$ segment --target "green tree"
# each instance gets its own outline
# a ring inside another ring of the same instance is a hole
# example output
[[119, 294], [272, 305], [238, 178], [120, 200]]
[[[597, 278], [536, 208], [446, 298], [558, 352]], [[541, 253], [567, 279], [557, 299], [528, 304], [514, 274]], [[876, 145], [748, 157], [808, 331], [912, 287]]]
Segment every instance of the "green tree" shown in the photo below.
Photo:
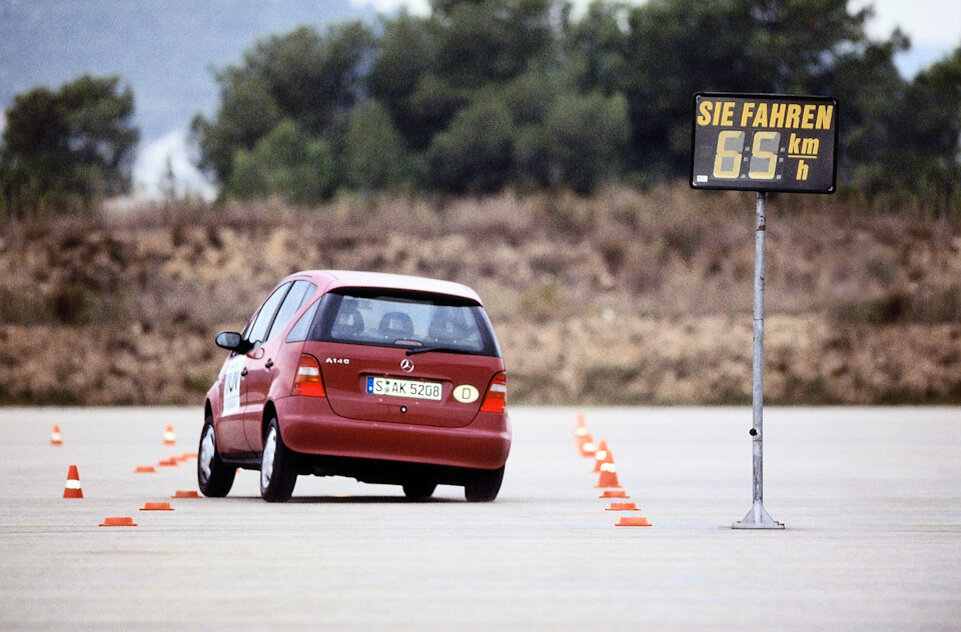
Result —
[[218, 74], [217, 80], [221, 85], [221, 100], [216, 119], [210, 120], [198, 114], [192, 122], [192, 135], [199, 148], [199, 167], [222, 183], [227, 182], [231, 175], [234, 153], [239, 149], [252, 149], [257, 141], [272, 130], [282, 118], [282, 111], [270, 93], [268, 85], [260, 78], [246, 75], [239, 68], [229, 68]]
[[347, 182], [353, 186], [365, 189], [379, 190], [399, 185], [403, 181], [405, 154], [401, 139], [394, 127], [387, 109], [376, 100], [369, 100], [356, 105], [351, 115], [344, 141], [344, 155]]
[[85, 75], [63, 85], [55, 92], [43, 87], [15, 97], [14, 102], [6, 113], [7, 122], [0, 149], [0, 195], [9, 212], [19, 216], [42, 206], [63, 209], [78, 205], [88, 207], [97, 198], [127, 192], [131, 183], [132, 152], [139, 138], [139, 132], [131, 123], [134, 106], [133, 94], [129, 86], [121, 87], [119, 77], [96, 77]]
[[521, 180], [542, 186], [569, 187], [581, 195], [590, 193], [606, 179], [616, 176], [623, 163], [622, 156], [629, 134], [626, 99], [621, 95], [606, 97], [597, 92], [585, 95], [570, 91], [560, 95], [551, 104], [543, 123], [526, 125], [519, 133], [515, 144], [514, 155]]
[[554, 139], [549, 136], [544, 124], [550, 110], [562, 88], [555, 78], [546, 73], [529, 71], [517, 77], [501, 90], [501, 98], [511, 113], [514, 125], [516, 130], [513, 149], [514, 177], [518, 184], [546, 187], [558, 184], [553, 172], [554, 164], [555, 147]]
[[244, 56], [243, 65], [226, 67], [216, 75], [221, 94], [220, 107], [212, 121], [200, 114], [193, 120], [192, 131], [200, 152], [200, 166], [222, 182], [231, 180], [235, 152], [240, 149], [249, 150], [283, 119], [290, 119], [309, 135], [324, 138], [327, 143], [335, 144], [346, 128], [350, 111], [363, 97], [365, 89], [365, 70], [373, 53], [376, 40], [368, 28], [358, 21], [330, 27], [323, 35], [305, 25], [283, 35], [269, 37], [256, 43]]
[[502, 82], [512, 79], [552, 53], [554, 37], [550, 14], [552, 0], [432, 0], [433, 19], [437, 26], [438, 53], [436, 62], [438, 74], [458, 87], [475, 88], [489, 82]]
[[562, 64], [569, 83], [584, 92], [599, 90], [607, 94], [624, 90], [626, 77], [630, 76], [631, 70], [628, 66], [632, 57], [631, 39], [628, 30], [622, 26], [628, 14], [629, 8], [621, 3], [595, 0], [588, 6], [586, 14], [579, 20], [573, 21], [565, 14], [561, 36]]
[[541, 122], [546, 118], [552, 104], [558, 95], [564, 88], [555, 76], [545, 72], [533, 70], [522, 74], [497, 90], [499, 97], [509, 109], [516, 125], [523, 125]]
[[[458, 99], [452, 100], [449, 95], [450, 90], [431, 71], [437, 57], [437, 43], [434, 30], [429, 20], [412, 16], [402, 10], [396, 18], [384, 20], [380, 45], [370, 70], [367, 81], [371, 94], [388, 109], [396, 126], [408, 145], [415, 150], [422, 150], [428, 146], [434, 134], [448, 123], [454, 111], [463, 103]], [[434, 98], [435, 86], [443, 93], [440, 103]]]
[[446, 130], [436, 136], [428, 154], [432, 183], [439, 188], [454, 192], [468, 192], [479, 193], [497, 190], [504, 186], [511, 174], [514, 131], [510, 112], [504, 104], [492, 99], [478, 99], [475, 103], [459, 112]]
[[843, 184], [870, 194], [877, 194], [892, 185], [890, 165], [898, 162], [901, 151], [893, 140], [907, 130], [897, 130], [902, 125], [900, 112], [904, 105], [907, 83], [898, 72], [893, 59], [895, 52], [908, 48], [907, 40], [901, 37], [888, 42], [868, 43], [859, 50], [851, 50], [839, 56], [834, 67], [821, 84], [812, 89], [811, 93], [835, 96], [840, 104], [838, 109], [839, 127], [843, 131], [839, 136], [839, 178]]
[[[681, 174], [687, 168], [690, 137], [691, 95], [698, 91], [766, 92], [771, 93], [808, 93], [835, 88], [828, 80], [841, 60], [861, 56], [869, 43], [863, 27], [870, 14], [867, 9], [850, 14], [847, 0], [652, 0], [632, 10], [629, 17], [630, 56], [625, 91], [630, 103], [633, 153], [640, 166], [650, 169], [667, 168], [670, 173]], [[859, 89], [872, 89], [862, 83]]]
[[271, 37], [259, 43], [246, 53], [244, 67], [248, 73], [263, 80], [284, 116], [295, 120], [305, 131], [314, 136], [327, 135], [342, 129], [350, 109], [362, 98], [364, 67], [373, 50], [375, 39], [367, 26], [359, 21], [331, 26], [323, 36], [305, 25], [284, 35]]
[[545, 126], [549, 138], [553, 140], [553, 171], [562, 183], [583, 194], [590, 193], [604, 178], [615, 175], [621, 153], [624, 149], [629, 133], [626, 99], [620, 94], [607, 98], [597, 92], [587, 95], [569, 94], [561, 96], [553, 105], [548, 115]]
[[892, 171], [910, 178], [914, 182], [904, 184], [922, 192], [923, 201], [944, 214], [951, 208], [961, 209], [961, 96], [961, 46], [950, 55], [917, 75], [907, 88], [897, 134], [892, 135], [907, 161], [895, 160], [891, 163]]
[[306, 133], [293, 121], [285, 118], [251, 150], [239, 149], [234, 154], [230, 177], [222, 193], [245, 199], [280, 195], [292, 203], [304, 205], [319, 202], [331, 193], [335, 182], [334, 161], [329, 145], [321, 139], [315, 139]]
[[456, 113], [470, 103], [470, 91], [458, 89], [432, 72], [428, 72], [420, 78], [414, 91], [408, 97], [404, 105], [404, 111], [400, 113], [403, 121], [404, 117], [414, 125], [409, 130], [408, 140], [411, 146], [417, 149], [425, 149], [439, 132], [446, 128]]
[[447, 128], [459, 110], [471, 105], [477, 93], [501, 86], [523, 73], [549, 66], [553, 59], [554, 35], [551, 19], [552, 0], [440, 0], [432, 2], [433, 12], [431, 18], [417, 18], [403, 12], [396, 18], [385, 21], [379, 50], [368, 78], [372, 94], [385, 104], [408, 146], [417, 152], [426, 149], [438, 133]]

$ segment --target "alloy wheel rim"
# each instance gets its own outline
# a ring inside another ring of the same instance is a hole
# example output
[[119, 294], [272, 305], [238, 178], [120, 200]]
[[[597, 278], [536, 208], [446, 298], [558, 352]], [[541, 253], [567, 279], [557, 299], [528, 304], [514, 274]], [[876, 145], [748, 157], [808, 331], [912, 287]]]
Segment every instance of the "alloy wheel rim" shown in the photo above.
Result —
[[201, 443], [199, 463], [204, 482], [210, 479], [215, 450], [214, 431], [209, 425], [205, 432]]
[[270, 482], [274, 464], [274, 459], [276, 451], [276, 430], [271, 428], [265, 441], [261, 469], [261, 483], [262, 489], [266, 489]]

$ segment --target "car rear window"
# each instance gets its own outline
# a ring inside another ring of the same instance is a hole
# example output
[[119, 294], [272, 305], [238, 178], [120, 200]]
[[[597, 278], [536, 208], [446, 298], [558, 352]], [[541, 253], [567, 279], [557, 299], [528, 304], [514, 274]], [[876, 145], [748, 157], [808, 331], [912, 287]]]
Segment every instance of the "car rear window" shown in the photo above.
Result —
[[500, 357], [500, 351], [484, 308], [472, 301], [438, 294], [362, 289], [339, 291], [325, 295], [308, 338], [312, 340], [414, 349], [429, 348], [468, 354]]

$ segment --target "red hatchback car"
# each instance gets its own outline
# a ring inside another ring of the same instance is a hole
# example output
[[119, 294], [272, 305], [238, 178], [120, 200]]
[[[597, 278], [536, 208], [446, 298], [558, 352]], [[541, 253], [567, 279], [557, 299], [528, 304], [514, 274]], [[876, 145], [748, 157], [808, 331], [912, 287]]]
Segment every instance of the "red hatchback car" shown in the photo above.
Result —
[[467, 501], [494, 501], [500, 488], [511, 443], [510, 421], [506, 412], [506, 370], [491, 324], [477, 294], [465, 285], [402, 275], [341, 271], [304, 271], [287, 276], [271, 293], [241, 332], [220, 332], [215, 342], [231, 352], [206, 398], [198, 461], [198, 485], [206, 496], [225, 496], [232, 486], [237, 467], [260, 470], [261, 495], [268, 501], [288, 501], [300, 474], [349, 476], [364, 482], [402, 485], [407, 498], [430, 498], [438, 484], [463, 485]]

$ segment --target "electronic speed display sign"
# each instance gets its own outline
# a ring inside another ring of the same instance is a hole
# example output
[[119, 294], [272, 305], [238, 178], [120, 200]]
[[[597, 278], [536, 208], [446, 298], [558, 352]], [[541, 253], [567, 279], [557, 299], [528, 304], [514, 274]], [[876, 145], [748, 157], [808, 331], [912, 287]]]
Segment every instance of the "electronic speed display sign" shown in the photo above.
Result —
[[691, 188], [744, 190], [767, 192], [833, 193], [836, 187], [837, 101], [829, 97], [708, 93], [696, 93], [694, 99], [691, 175]]

